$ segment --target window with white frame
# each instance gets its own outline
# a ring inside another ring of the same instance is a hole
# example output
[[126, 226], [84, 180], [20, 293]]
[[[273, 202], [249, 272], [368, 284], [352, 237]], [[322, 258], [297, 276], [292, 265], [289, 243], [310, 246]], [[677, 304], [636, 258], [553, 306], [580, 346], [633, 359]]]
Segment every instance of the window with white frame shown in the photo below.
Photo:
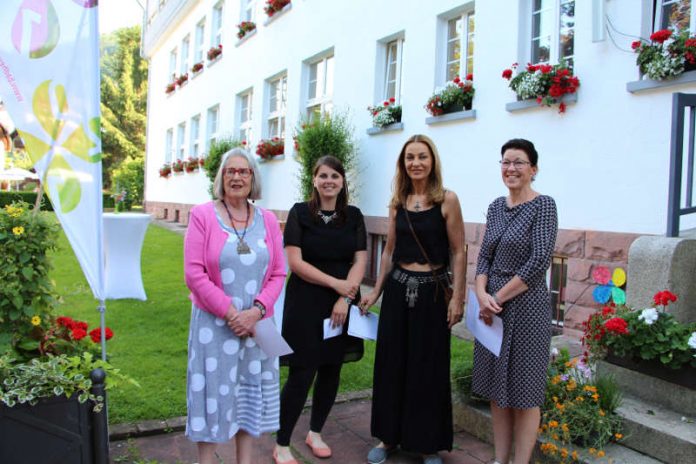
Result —
[[206, 141], [206, 152], [210, 151], [210, 147], [213, 142], [217, 141], [218, 137], [219, 125], [219, 105], [215, 105], [207, 110], [207, 115], [206, 122], [207, 120]]
[[195, 33], [195, 44], [194, 59], [195, 63], [199, 63], [203, 61], [205, 54], [204, 46], [205, 24], [205, 18], [197, 23]]
[[473, 73], [474, 35], [475, 31], [475, 18], [474, 11], [466, 11], [456, 17], [452, 18], [447, 21], [447, 36], [446, 75], [446, 80], [449, 81], [460, 75], [463, 79], [466, 75]]
[[240, 16], [242, 21], [246, 21], [255, 22], [256, 15], [255, 13], [257, 0], [241, 0], [241, 12]]
[[306, 114], [311, 119], [319, 117], [323, 114], [330, 113], [333, 107], [332, 100], [334, 72], [334, 57], [332, 55], [309, 64], [308, 89], [308, 96], [306, 106]]
[[285, 134], [286, 106], [287, 96], [287, 75], [283, 75], [270, 81], [268, 85], [269, 87], [269, 100], [267, 122], [267, 131], [269, 137], [276, 137], [283, 138]]
[[530, 62], [535, 63], [560, 63], [564, 60], [568, 66], [573, 67], [574, 51], [575, 19], [575, 0], [533, 0], [531, 16], [531, 45]]
[[386, 57], [384, 81], [384, 93], [383, 98], [386, 100], [393, 98], [400, 103], [401, 89], [402, 61], [404, 42], [404, 38], [400, 38], [395, 40], [391, 41], [386, 44]]
[[177, 151], [176, 155], [177, 159], [182, 160], [185, 158], [185, 142], [186, 122], [184, 121], [178, 125], [177, 130]]
[[191, 120], [190, 124], [189, 143], [189, 156], [195, 158], [199, 157], [201, 155], [200, 150], [200, 114], [194, 116]]
[[253, 140], [252, 127], [252, 117], [253, 115], [252, 110], [253, 90], [250, 90], [238, 95], [239, 120], [238, 125], [238, 134], [239, 140], [247, 142], [247, 146], [250, 146]]
[[177, 63], [177, 49], [175, 48], [170, 52], [169, 67], [169, 75], [170, 77], [169, 82], [173, 82], [174, 81], [176, 77]]
[[216, 47], [222, 43], [222, 26], [223, 10], [224, 2], [220, 1], [214, 6], [212, 11], [211, 26], [211, 47]]
[[189, 58], [190, 38], [187, 34], [182, 41], [181, 46], [180, 71], [180, 75], [186, 74], [189, 69]]
[[172, 128], [171, 128], [166, 131], [165, 144], [165, 163], [169, 163], [173, 160], [174, 142], [174, 132]]
[[694, 12], [691, 7], [691, 0], [653, 0], [654, 4], [654, 30], [671, 29], [675, 31], [694, 30], [696, 23], [694, 16]]

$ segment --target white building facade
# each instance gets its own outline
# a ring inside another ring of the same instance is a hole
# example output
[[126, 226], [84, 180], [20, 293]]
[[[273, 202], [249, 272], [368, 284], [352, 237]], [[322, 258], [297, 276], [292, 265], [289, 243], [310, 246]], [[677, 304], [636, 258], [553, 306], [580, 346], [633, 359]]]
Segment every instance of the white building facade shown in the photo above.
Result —
[[[356, 203], [367, 217], [373, 261], [368, 274], [374, 277], [384, 232], [395, 162], [404, 141], [416, 132], [434, 139], [441, 155], [445, 185], [459, 195], [466, 224], [469, 275], [472, 279], [488, 203], [507, 192], [500, 178], [499, 148], [509, 138], [520, 137], [534, 141], [540, 155], [536, 189], [556, 199], [561, 229], [549, 278], [556, 307], [555, 319], [567, 332], [578, 335], [581, 322], [597, 307], [592, 301], [591, 268], [596, 265], [625, 266], [629, 244], [640, 234], [664, 234], [667, 218], [672, 93], [696, 90], [696, 71], [685, 73], [677, 83], [641, 83], [631, 42], [677, 20], [696, 30], [696, 20], [687, 0], [372, 0], [296, 0], [268, 19], [261, 0], [149, 0], [143, 34], [143, 54], [150, 60], [146, 169], [146, 209], [161, 218], [187, 223], [190, 207], [208, 200], [208, 178], [200, 171], [160, 178], [162, 163], [204, 155], [211, 140], [226, 135], [246, 140], [252, 150], [261, 139], [284, 138], [286, 157], [262, 164], [264, 196], [258, 204], [276, 211], [280, 219], [299, 197], [298, 162], [292, 157], [293, 132], [303, 115], [323, 111], [348, 111], [360, 149]], [[563, 115], [554, 107], [520, 104], [500, 74], [513, 63], [557, 62], [564, 59], [571, 63], [582, 84]], [[423, 108], [433, 91], [455, 76], [472, 73], [476, 91], [472, 111], [433, 119]], [[404, 108], [401, 123], [388, 130], [374, 130], [366, 107], [392, 97]], [[238, 40], [238, 23], [253, 20], [257, 28]], [[175, 76], [187, 73], [188, 81], [168, 93], [164, 92]], [[221, 44], [222, 53], [210, 61], [206, 54]], [[696, 220], [683, 218], [683, 228], [696, 226]], [[195, 63], [203, 63], [200, 72], [192, 72]]]

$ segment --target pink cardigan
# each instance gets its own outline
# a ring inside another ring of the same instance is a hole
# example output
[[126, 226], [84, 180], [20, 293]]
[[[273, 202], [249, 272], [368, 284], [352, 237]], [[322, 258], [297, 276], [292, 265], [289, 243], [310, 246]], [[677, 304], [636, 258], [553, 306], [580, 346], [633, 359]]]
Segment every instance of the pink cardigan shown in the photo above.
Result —
[[[229, 235], [218, 224], [213, 201], [196, 206], [192, 209], [184, 243], [184, 270], [187, 287], [191, 290], [189, 298], [196, 306], [221, 318], [227, 314], [232, 298], [224, 293], [219, 265], [219, 257]], [[266, 231], [265, 241], [270, 255], [268, 267], [258, 294], [254, 297], [267, 308], [265, 318], [271, 317], [274, 312], [273, 307], [282, 289], [286, 275], [282, 236], [277, 219], [272, 212], [256, 207], [263, 215]]]

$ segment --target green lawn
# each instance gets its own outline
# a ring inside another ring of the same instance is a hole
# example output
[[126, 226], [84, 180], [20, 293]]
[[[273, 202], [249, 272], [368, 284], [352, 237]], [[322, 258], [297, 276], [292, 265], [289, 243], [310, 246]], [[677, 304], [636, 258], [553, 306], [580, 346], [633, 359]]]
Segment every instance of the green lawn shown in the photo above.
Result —
[[[115, 336], [107, 345], [111, 363], [140, 383], [141, 388], [124, 384], [111, 391], [109, 398], [109, 423], [119, 423], [186, 415], [185, 393], [188, 327], [191, 308], [183, 278], [183, 236], [156, 226], [150, 226], [147, 232], [143, 248], [142, 265], [143, 279], [148, 300], [144, 302], [133, 300], [107, 300], [106, 325], [113, 329]], [[59, 313], [87, 321], [90, 328], [98, 326], [99, 316], [97, 305], [65, 236], [61, 235], [59, 243], [60, 248], [53, 256], [54, 269], [51, 275], [63, 300]], [[361, 361], [345, 365], [342, 371], [341, 392], [371, 389], [375, 343], [367, 341], [365, 345], [365, 356]], [[472, 344], [452, 338], [452, 372], [472, 363]], [[286, 371], [281, 367], [281, 382], [284, 382]]]

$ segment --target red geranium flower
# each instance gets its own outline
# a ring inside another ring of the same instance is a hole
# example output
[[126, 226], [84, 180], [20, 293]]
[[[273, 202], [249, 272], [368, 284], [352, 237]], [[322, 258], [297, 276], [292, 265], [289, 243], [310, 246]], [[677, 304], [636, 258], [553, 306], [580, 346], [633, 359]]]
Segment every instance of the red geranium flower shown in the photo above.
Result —
[[632, 41], [631, 47], [633, 50], [637, 50], [641, 45], [643, 43], [639, 40], [637, 40], [633, 42]]
[[[101, 328], [96, 328], [89, 332], [89, 334], [91, 338], [94, 343], [99, 343], [101, 340]], [[105, 336], [106, 340], [110, 340], [113, 336], [113, 332], [110, 328], [106, 327], [105, 330]]]
[[658, 43], [662, 43], [671, 37], [672, 33], [672, 31], [668, 29], [662, 29], [664, 30], [657, 31], [653, 33], [650, 37], [650, 40]]
[[510, 69], [505, 69], [502, 73], [502, 77], [506, 79], [510, 79], [512, 76], [512, 70]]
[[473, 81], [473, 75], [474, 74], [470, 73], [466, 75], [466, 80]]
[[656, 293], [653, 298], [654, 300], [654, 304], [657, 305], [667, 306], [671, 302], [677, 301], [677, 296], [668, 290], [664, 290]]
[[602, 314], [603, 316], [607, 316], [613, 314], [614, 314], [615, 310], [612, 307], [608, 306], [604, 306], [602, 309]]
[[453, 80], [454, 83], [459, 83], [460, 81], [460, 80], [459, 76], [455, 76], [455, 78]]
[[395, 101], [395, 99], [396, 98], [393, 97], [389, 98], [389, 102], [392, 103], [396, 102]]
[[75, 328], [71, 330], [71, 335], [73, 339], [78, 341], [84, 338], [87, 334], [86, 330], [84, 330], [80, 328]]
[[71, 329], [74, 323], [73, 319], [69, 317], [65, 316], [60, 316], [62, 317], [58, 317], [56, 321], [58, 325]]
[[605, 325], [606, 329], [616, 334], [628, 334], [627, 326], [627, 322], [622, 318], [618, 317], [614, 317], [614, 318], [607, 320], [604, 325]]

